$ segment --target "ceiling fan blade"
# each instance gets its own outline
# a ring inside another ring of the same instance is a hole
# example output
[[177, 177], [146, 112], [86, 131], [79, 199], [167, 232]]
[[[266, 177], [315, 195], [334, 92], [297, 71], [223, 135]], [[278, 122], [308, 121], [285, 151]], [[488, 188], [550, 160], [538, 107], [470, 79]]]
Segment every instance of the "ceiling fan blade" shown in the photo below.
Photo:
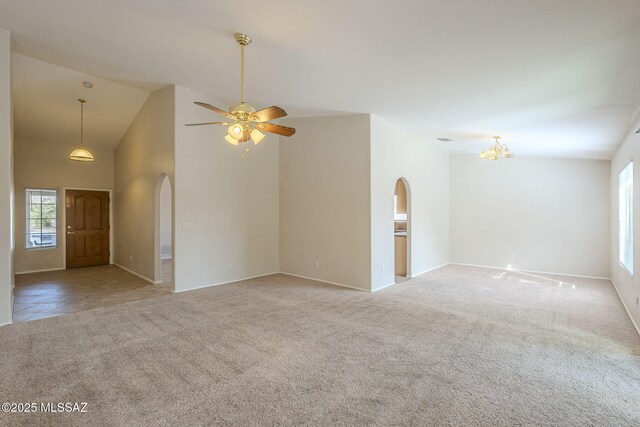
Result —
[[285, 110], [277, 106], [272, 106], [255, 112], [253, 115], [257, 117], [261, 123], [263, 122], [287, 116], [287, 114]]
[[185, 126], [197, 126], [206, 125], [217, 124], [226, 125], [230, 123], [222, 122], [206, 122], [204, 123], [197, 123], [185, 124]]
[[284, 136], [288, 137], [294, 135], [296, 130], [293, 128], [274, 124], [268, 123], [260, 123], [257, 127], [262, 130]]
[[197, 101], [193, 103], [204, 108], [206, 108], [219, 114], [226, 116], [230, 116], [230, 113], [217, 107], [211, 105], [203, 102], [197, 102]]

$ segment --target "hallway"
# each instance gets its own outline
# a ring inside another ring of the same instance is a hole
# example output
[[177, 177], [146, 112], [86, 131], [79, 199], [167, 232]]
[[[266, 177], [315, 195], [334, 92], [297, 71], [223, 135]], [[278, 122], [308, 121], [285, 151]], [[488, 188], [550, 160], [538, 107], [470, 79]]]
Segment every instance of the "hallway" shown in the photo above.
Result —
[[16, 275], [16, 280], [13, 321], [16, 323], [56, 316], [102, 307], [142, 300], [171, 293], [173, 288], [172, 277], [172, 260], [163, 260], [162, 267], [163, 283], [154, 285], [114, 265], [81, 268], [75, 269]]

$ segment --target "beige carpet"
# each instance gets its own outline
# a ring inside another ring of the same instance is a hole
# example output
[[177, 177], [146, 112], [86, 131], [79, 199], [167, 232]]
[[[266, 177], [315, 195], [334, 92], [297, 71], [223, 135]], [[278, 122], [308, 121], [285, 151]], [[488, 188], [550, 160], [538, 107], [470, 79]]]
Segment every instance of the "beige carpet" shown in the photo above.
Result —
[[87, 414], [0, 414], [1, 425], [344, 425], [596, 425], [609, 426], [640, 425], [640, 341], [609, 282], [589, 279], [551, 278], [487, 269], [449, 266], [373, 294], [280, 275], [14, 325], [0, 328], [1, 401], [23, 402], [89, 402]]

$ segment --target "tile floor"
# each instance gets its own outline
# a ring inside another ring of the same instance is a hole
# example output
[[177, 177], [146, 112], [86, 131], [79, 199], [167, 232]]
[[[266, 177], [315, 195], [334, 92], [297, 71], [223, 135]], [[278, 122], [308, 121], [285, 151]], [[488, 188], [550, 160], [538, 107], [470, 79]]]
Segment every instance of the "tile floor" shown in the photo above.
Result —
[[100, 307], [104, 307], [169, 294], [173, 288], [172, 277], [172, 265], [171, 260], [164, 260], [162, 264], [163, 284], [154, 285], [114, 265], [81, 268], [75, 269], [17, 275], [14, 293], [14, 306], [13, 321], [16, 323], [61, 315]]

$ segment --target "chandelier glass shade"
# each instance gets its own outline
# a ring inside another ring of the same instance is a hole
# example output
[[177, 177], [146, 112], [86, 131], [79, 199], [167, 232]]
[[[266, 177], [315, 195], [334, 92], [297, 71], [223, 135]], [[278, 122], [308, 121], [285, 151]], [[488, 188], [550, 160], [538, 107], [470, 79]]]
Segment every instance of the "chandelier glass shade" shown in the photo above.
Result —
[[494, 136], [495, 141], [493, 145], [489, 148], [482, 151], [479, 156], [480, 159], [493, 160], [497, 160], [503, 158], [510, 158], [514, 156], [512, 152], [509, 149], [506, 144], [502, 144], [499, 142], [500, 136]]

